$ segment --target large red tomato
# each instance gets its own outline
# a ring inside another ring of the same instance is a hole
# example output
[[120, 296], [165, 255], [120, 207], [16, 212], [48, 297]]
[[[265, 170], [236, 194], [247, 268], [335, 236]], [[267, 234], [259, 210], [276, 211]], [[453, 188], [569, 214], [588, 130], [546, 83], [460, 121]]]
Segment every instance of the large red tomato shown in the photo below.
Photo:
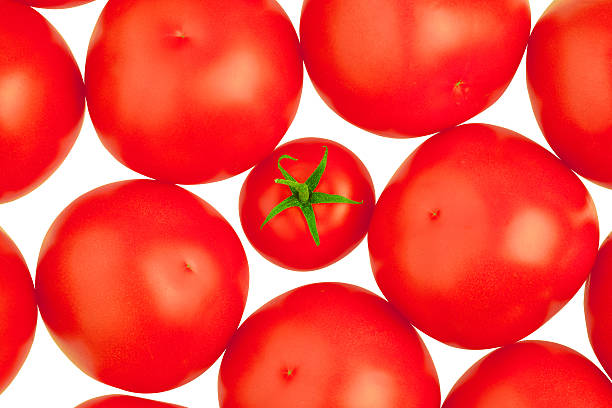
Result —
[[131, 169], [150, 177], [182, 184], [194, 184], [222, 180], [246, 170], [271, 153], [288, 128], [297, 110], [302, 87], [303, 71], [297, 36], [290, 20], [275, 0], [110, 0], [104, 9], [91, 39], [86, 68], [87, 99], [92, 120], [103, 143], [116, 158]]
[[345, 256], [357, 246], [365, 236], [374, 209], [375, 199], [373, 183], [369, 173], [357, 156], [345, 147], [330, 140], [314, 138], [303, 138], [284, 144], [254, 168], [244, 182], [240, 197], [240, 219], [247, 237], [256, 250], [269, 260], [285, 268], [299, 270], [311, 270], [328, 266]]
[[439, 383], [433, 363], [423, 343], [415, 330], [390, 304], [372, 293], [356, 286], [338, 283], [319, 283], [298, 288], [282, 295], [267, 303], [246, 320], [231, 342], [221, 364], [219, 379], [219, 397], [221, 408], [284, 408], [289, 407], [312, 408], [358, 408], [362, 407], [391, 408], [405, 407], [418, 408], [438, 408], [440, 403]]
[[549, 152], [523, 136], [503, 128], [473, 123], [435, 135], [420, 146], [401, 166], [380, 197], [371, 224], [369, 243], [374, 275], [383, 293], [415, 326], [436, 339], [451, 345], [467, 348], [489, 348], [515, 342], [538, 328], [559, 310], [576, 293], [587, 277], [597, 254], [599, 230], [595, 207], [587, 190], [577, 177]]
[[527, 59], [527, 77], [533, 110], [544, 135], [556, 153], [573, 169], [585, 177], [608, 188], [612, 188], [612, 61], [611, 57], [612, 43], [612, 3], [608, 0], [555, 0], [536, 25], [529, 43]]
[[61, 36], [40, 14], [29, 7], [13, 1], [0, 1], [0, 203], [11, 201], [28, 193], [43, 183], [63, 161], [74, 143], [82, 125], [85, 105], [85, 94], [81, 74], [71, 53]]
[[34, 338], [37, 318], [37, 311], [32, 280], [24, 259], [16, 246], [0, 228], [0, 394], [6, 388], [17, 374], [28, 354]]
[[391, 137], [406, 137], [426, 135], [461, 123], [487, 108], [500, 97], [509, 84], [520, 62], [528, 40], [531, 20], [528, 0], [455, 0], [451, 1], [415, 0], [306, 0], [303, 6], [300, 30], [306, 68], [317, 90], [327, 104], [348, 121], [368, 131]]
[[530, 341], [511, 345], [494, 351], [473, 365], [458, 381], [443, 404], [443, 408], [556, 408], [562, 407], [581, 408], [608, 408], [612, 406], [612, 384], [596, 366], [581, 354], [559, 344], [539, 341]]
[[77, 408], [184, 408], [177, 405], [164, 403], [145, 399], [128, 396], [114, 395], [96, 398], [80, 404]]
[[610, 235], [606, 241], [602, 244], [596, 262], [586, 286], [585, 299], [585, 306], [586, 318], [590, 340], [594, 350], [604, 369], [612, 376], [612, 235]]
[[155, 181], [138, 180], [109, 184], [81, 196], [59, 215], [44, 240], [37, 269], [36, 287], [40, 310], [47, 327], [59, 346], [73, 362], [87, 374], [107, 384], [132, 392], [159, 392], [179, 386], [199, 376], [219, 357], [239, 324], [247, 296], [248, 282], [248, 265], [241, 243], [230, 225], [208, 204], [193, 194], [176, 186]]

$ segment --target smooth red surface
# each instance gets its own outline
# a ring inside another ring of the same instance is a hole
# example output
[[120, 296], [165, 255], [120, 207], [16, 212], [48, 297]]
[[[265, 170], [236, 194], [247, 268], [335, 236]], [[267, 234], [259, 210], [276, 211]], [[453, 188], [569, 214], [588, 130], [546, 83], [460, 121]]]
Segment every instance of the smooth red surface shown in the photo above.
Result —
[[89, 108], [93, 123], [104, 145], [121, 162], [130, 168], [149, 177], [181, 184], [196, 184], [221, 180], [243, 172], [271, 153], [286, 132], [297, 110], [302, 87], [303, 71], [297, 36], [289, 19], [275, 0], [111, 0], [106, 6], [97, 24], [90, 43], [85, 75]]
[[612, 384], [608, 379], [595, 365], [582, 355], [564, 346], [554, 343], [539, 341], [528, 341], [504, 347], [491, 353], [472, 366], [459, 380], [450, 393], [442, 408], [558, 408], [562, 407], [575, 408], [609, 408], [612, 404]]
[[36, 287], [40, 310], [49, 331], [62, 350], [84, 372], [102, 382], [131, 392], [158, 392], [177, 387], [199, 376], [220, 356], [240, 321], [248, 291], [248, 266], [244, 251], [235, 232], [220, 214], [200, 198], [177, 186], [149, 180], [137, 180], [114, 183], [96, 189], [78, 198], [59, 215], [45, 238], [40, 254], [36, 278]]
[[545, 137], [559, 157], [581, 175], [608, 188], [612, 187], [612, 3], [607, 0], [557, 0], [548, 8], [535, 27], [529, 43], [527, 59], [527, 79], [533, 110]]
[[75, 141], [82, 125], [85, 106], [85, 95], [81, 74], [71, 53], [61, 36], [39, 13], [27, 6], [13, 1], [0, 1], [0, 158], [0, 203], [11, 201], [32, 191], [47, 179], [64, 160]]
[[0, 393], [2, 393], [15, 377], [25, 360], [31, 347], [34, 337], [37, 319], [37, 311], [32, 280], [24, 260], [18, 249], [2, 229], [0, 229]]
[[590, 277], [587, 283], [585, 295], [585, 307], [587, 326], [591, 343], [598, 358], [605, 370], [612, 376], [612, 235], [610, 235], [601, 247]]
[[80, 404], [77, 408], [184, 408], [177, 405], [148, 400], [129, 396], [113, 395], [96, 398]]
[[431, 336], [450, 345], [475, 349], [496, 347], [517, 341], [537, 329], [565, 305], [585, 281], [595, 260], [599, 235], [596, 211], [588, 191], [576, 176], [548, 151], [522, 136], [507, 129], [473, 123], [434, 136], [421, 145], [400, 167], [382, 194], [376, 207], [368, 237], [373, 272], [379, 286], [384, 294], [415, 326]]
[[268, 302], [245, 321], [230, 344], [222, 361], [219, 378], [219, 398], [221, 408], [284, 408], [289, 407], [312, 408], [359, 408], [363, 407], [392, 408], [438, 408], [440, 403], [439, 383], [433, 363], [423, 343], [415, 330], [387, 301], [357, 286], [339, 283], [317, 283], [292, 290]]
[[[322, 268], [336, 262], [352, 251], [365, 237], [374, 208], [375, 201], [374, 188], [370, 174], [358, 157], [344, 146], [330, 140], [315, 138], [303, 138], [282, 145], [253, 169], [243, 184], [240, 196], [240, 219], [247, 238], [257, 251], [272, 262], [285, 268], [304, 271]], [[275, 179], [283, 177], [277, 166], [278, 158], [283, 155], [289, 155], [299, 160], [295, 161], [285, 159], [280, 163], [298, 182], [305, 182], [320, 162], [325, 151], [325, 145], [329, 149], [326, 169], [315, 191], [339, 195], [364, 204], [314, 204], [314, 208], [321, 245], [316, 246], [300, 209], [294, 207], [284, 211], [260, 228], [270, 211], [279, 203], [291, 195], [289, 187], [274, 183]]]
[[17, 0], [32, 7], [56, 9], [60, 8], [67, 8], [79, 6], [93, 1], [94, 0]]
[[487, 108], [499, 98], [510, 83], [525, 50], [531, 26], [530, 8], [527, 0], [463, 0], [443, 1], [421, 0], [305, 0], [299, 29], [306, 67], [317, 90], [327, 104], [348, 121], [368, 131], [391, 137], [410, 137], [426, 135], [461, 123]]

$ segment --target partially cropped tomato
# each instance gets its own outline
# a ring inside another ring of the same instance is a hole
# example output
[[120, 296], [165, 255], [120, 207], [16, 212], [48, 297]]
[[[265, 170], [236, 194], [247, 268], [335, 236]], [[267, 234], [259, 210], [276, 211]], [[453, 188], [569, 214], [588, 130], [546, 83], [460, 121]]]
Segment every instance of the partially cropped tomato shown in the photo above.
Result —
[[548, 151], [522, 136], [507, 129], [481, 124], [472, 124], [458, 127], [434, 136], [421, 145], [400, 167], [380, 197], [372, 221], [368, 239], [374, 276], [384, 295], [418, 328], [433, 337], [450, 345], [473, 349], [490, 348], [515, 342], [537, 329], [565, 305], [586, 280], [597, 253], [599, 233], [596, 211], [588, 191], [578, 178]]
[[184, 408], [177, 405], [160, 402], [128, 396], [116, 395], [112, 395], [110, 396], [106, 396], [93, 399], [83, 403], [75, 408]]
[[612, 3], [608, 0], [556, 0], [544, 14], [535, 27], [529, 43], [527, 58], [527, 78], [533, 110], [545, 137], [559, 157], [581, 175], [608, 188], [612, 188], [612, 68], [611, 60], [612, 40]]
[[75, 141], [82, 125], [85, 105], [85, 94], [81, 74], [67, 45], [59, 34], [44, 17], [29, 7], [13, 1], [0, 1], [0, 203], [11, 201], [32, 191], [47, 179], [64, 160]]
[[303, 71], [298, 39], [290, 20], [275, 0], [110, 0], [103, 11], [93, 34], [88, 53], [85, 76], [89, 109], [93, 123], [104, 145], [121, 162], [130, 168], [149, 177], [181, 184], [196, 184], [221, 180], [245, 171], [270, 154], [286, 132], [297, 110], [302, 87]]
[[306, 67], [317, 90], [327, 104], [348, 121], [368, 131], [391, 137], [410, 137], [430, 134], [466, 121], [494, 103], [506, 89], [519, 65], [529, 37], [531, 17], [528, 0], [409, 0], [305, 0], [302, 11], [300, 34]]
[[598, 358], [605, 370], [612, 376], [612, 235], [610, 235], [606, 241], [602, 244], [596, 262], [586, 286], [585, 299], [585, 308], [588, 331], [591, 343]]
[[319, 283], [298, 288], [282, 295], [267, 303], [245, 321], [231, 342], [222, 361], [219, 377], [219, 398], [221, 408], [284, 408], [289, 407], [312, 408], [356, 408], [360, 407], [393, 408], [405, 407], [418, 408], [438, 408], [440, 403], [440, 389], [434, 365], [416, 330], [387, 302], [367, 290], [352, 285], [337, 283]]
[[68, 8], [82, 5], [90, 2], [94, 0], [17, 0], [19, 1], [33, 7], [55, 9], [64, 8]]
[[612, 384], [596, 366], [582, 355], [564, 346], [554, 343], [539, 341], [528, 341], [504, 347], [491, 353], [472, 366], [459, 380], [451, 391], [442, 408], [558, 408], [562, 407], [581, 408], [608, 408], [612, 406]]
[[24, 259], [16, 246], [0, 228], [0, 394], [4, 391], [17, 374], [28, 354], [34, 338], [37, 318], [37, 311], [32, 280]]
[[240, 197], [240, 216], [242, 225], [247, 237], [256, 250], [269, 260], [285, 268], [297, 270], [311, 270], [328, 266], [345, 256], [357, 246], [365, 236], [374, 209], [375, 199], [373, 183], [369, 173], [357, 156], [345, 147], [330, 140], [314, 138], [303, 138], [284, 144], [254, 168], [244, 182]]
[[235, 232], [223, 217], [206, 202], [182, 188], [155, 181], [138, 180], [114, 183], [96, 189], [78, 198], [60, 214], [45, 237], [40, 255], [36, 277], [36, 288], [40, 311], [49, 331], [64, 353], [85, 373], [102, 382], [131, 392], [159, 392], [180, 386], [199, 376], [219, 357], [239, 324], [246, 300], [248, 285], [248, 266], [243, 248]]

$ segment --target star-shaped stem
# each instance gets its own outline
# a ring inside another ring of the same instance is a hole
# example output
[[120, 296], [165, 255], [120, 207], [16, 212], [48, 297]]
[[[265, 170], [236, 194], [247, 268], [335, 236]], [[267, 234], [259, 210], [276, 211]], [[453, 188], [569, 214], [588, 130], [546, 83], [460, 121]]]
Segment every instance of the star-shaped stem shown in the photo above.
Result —
[[339, 195], [324, 193], [315, 191], [325, 170], [328, 156], [328, 149], [325, 145], [325, 151], [323, 157], [317, 167], [304, 183], [300, 183], [293, 177], [282, 167], [281, 162], [284, 159], [296, 161], [298, 160], [288, 155], [282, 155], [278, 160], [278, 168], [284, 178], [280, 179], [275, 179], [275, 183], [288, 186], [292, 194], [273, 208], [264, 221], [260, 228], [262, 228], [277, 215], [289, 208], [298, 207], [301, 211], [306, 221], [315, 244], [319, 247], [320, 241], [313, 206], [313, 204], [332, 204], [336, 203], [355, 204], [363, 204], [363, 201], [358, 202]]

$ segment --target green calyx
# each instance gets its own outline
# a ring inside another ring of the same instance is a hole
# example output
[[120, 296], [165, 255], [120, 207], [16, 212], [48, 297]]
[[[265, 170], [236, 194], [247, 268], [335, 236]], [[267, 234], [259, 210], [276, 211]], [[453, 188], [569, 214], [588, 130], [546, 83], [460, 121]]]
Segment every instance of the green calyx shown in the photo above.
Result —
[[262, 228], [277, 215], [287, 209], [293, 207], [298, 207], [301, 211], [307, 223], [310, 232], [316, 245], [320, 246], [320, 241], [313, 208], [313, 204], [331, 204], [335, 203], [356, 204], [363, 204], [363, 202], [354, 201], [342, 196], [338, 195], [323, 193], [315, 191], [326, 168], [328, 153], [328, 149], [325, 145], [325, 152], [319, 164], [313, 172], [304, 183], [300, 183], [293, 177], [281, 166], [281, 160], [286, 159], [297, 161], [297, 159], [287, 155], [282, 155], [278, 160], [278, 167], [284, 178], [280, 179], [275, 179], [275, 183], [288, 186], [292, 195], [288, 197], [273, 208], [264, 221], [260, 228]]

